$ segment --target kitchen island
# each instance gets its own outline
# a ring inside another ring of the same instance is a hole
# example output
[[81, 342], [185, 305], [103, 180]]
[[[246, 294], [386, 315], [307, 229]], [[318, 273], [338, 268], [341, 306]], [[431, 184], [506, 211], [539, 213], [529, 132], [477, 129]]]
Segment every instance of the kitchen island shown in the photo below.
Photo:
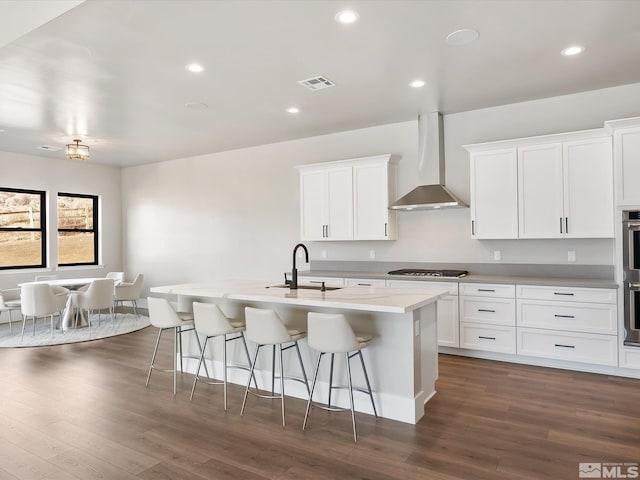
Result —
[[[178, 309], [190, 312], [193, 301], [212, 302], [218, 304], [229, 317], [243, 318], [244, 306], [274, 309], [289, 327], [306, 331], [306, 316], [309, 311], [345, 314], [355, 331], [373, 335], [374, 340], [363, 352], [367, 364], [379, 416], [414, 424], [424, 415], [424, 405], [435, 393], [435, 383], [438, 374], [436, 300], [448, 292], [443, 289], [424, 290], [376, 287], [348, 287], [324, 292], [312, 289], [292, 290], [267, 282], [238, 281], [231, 280], [209, 283], [197, 283], [152, 287], [152, 294], [177, 295]], [[271, 355], [266, 352], [264, 357], [259, 357], [257, 370], [260, 388], [271, 389]], [[213, 358], [209, 357], [214, 377], [222, 377], [221, 343], [215, 343]], [[310, 375], [317, 353], [309, 349], [304, 339], [300, 344], [306, 370]], [[286, 382], [285, 394], [307, 399], [306, 388], [297, 382]], [[354, 400], [357, 411], [373, 413], [367, 396], [356, 394]], [[326, 399], [328, 372], [320, 371], [316, 391]], [[344, 366], [336, 359], [334, 384], [346, 384]], [[246, 372], [231, 370], [229, 381], [246, 385]], [[338, 390], [334, 392], [336, 405], [348, 406], [346, 391]], [[285, 359], [285, 371], [297, 375], [296, 360], [288, 355]], [[229, 349], [230, 364], [246, 362], [240, 350], [234, 351]], [[358, 363], [353, 363], [354, 385], [363, 385], [364, 381]], [[187, 363], [187, 371], [195, 372], [196, 362]], [[195, 353], [195, 345], [188, 345], [190, 352]]]

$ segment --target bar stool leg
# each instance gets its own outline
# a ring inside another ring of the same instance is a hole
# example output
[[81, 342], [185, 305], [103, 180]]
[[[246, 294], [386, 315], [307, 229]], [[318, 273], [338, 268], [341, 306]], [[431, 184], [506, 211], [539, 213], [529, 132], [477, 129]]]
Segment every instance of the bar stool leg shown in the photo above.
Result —
[[[179, 348], [178, 341], [178, 336], [180, 327], [176, 327], [174, 330], [174, 341], [173, 370], [173, 394], [176, 395], [177, 387], [177, 364], [178, 346]], [[180, 347], [180, 351], [181, 371], [182, 369], [182, 356], [181, 345]]]
[[315, 388], [321, 359], [324, 354], [323, 352], [320, 352], [317, 360], [312, 383], [311, 391], [309, 395], [309, 400], [308, 400], [304, 418], [303, 425], [302, 429], [305, 430], [312, 401], [312, 398]]
[[[180, 362], [180, 372], [183, 373], [183, 360], [182, 339], [182, 328], [180, 327], [176, 327], [175, 330], [177, 333], [179, 342], [178, 345]], [[175, 352], [177, 355], [178, 351]]]
[[[244, 349], [248, 360], [249, 366], [250, 368], [251, 364], [251, 360], [246, 341], [244, 334], [244, 332], [241, 332], [241, 338]], [[257, 382], [254, 374], [253, 379], [255, 388], [258, 389]]]
[[378, 417], [377, 412], [375, 405], [369, 380], [367, 372], [363, 358], [361, 349], [360, 351], [359, 349], [358, 354], [359, 354], [366, 383], [368, 391], [368, 393], [370, 397], [373, 409], [374, 415], [376, 418]]
[[251, 364], [249, 379], [246, 387], [242, 405], [240, 415], [242, 416], [244, 412], [245, 408], [250, 385], [251, 379], [254, 375], [254, 370], [256, 363], [259, 350], [262, 345], [257, 345], [256, 351], [253, 362]]
[[349, 393], [351, 412], [352, 421], [354, 438], [354, 442], [357, 442], [356, 424], [354, 406], [353, 392], [351, 374], [349, 352], [345, 353], [345, 357], [347, 372]]
[[151, 363], [149, 368], [148, 375], [146, 380], [145, 387], [149, 387], [148, 386], [150, 379], [156, 356], [159, 345], [160, 340], [163, 329], [159, 329], [159, 330], [155, 346], [152, 357]]
[[334, 359], [335, 354], [331, 353], [330, 369], [329, 386], [329, 390], [327, 406], [328, 408], [331, 407], [331, 400], [333, 384]]
[[298, 341], [295, 341], [295, 346], [300, 364], [307, 391], [310, 396], [311, 392], [309, 386], [308, 380], [304, 366], [299, 348]]
[[[201, 343], [200, 342], [199, 337], [196, 331], [194, 329], [194, 335], [198, 344], [200, 351], [203, 351], [203, 347]], [[206, 364], [206, 362], [204, 362], [205, 373], [209, 379], [210, 377], [211, 379], [209, 372], [208, 373], [208, 368]]]
[[223, 391], [224, 407], [225, 413], [227, 410], [227, 355], [226, 334], [223, 337]]
[[[279, 351], [280, 363], [281, 385], [281, 401], [282, 419], [282, 423], [283, 429], [285, 426], [285, 397], [284, 376], [283, 359], [282, 344], [278, 344]], [[308, 390], [308, 383], [307, 388]], [[297, 346], [297, 341], [296, 344]]]
[[[275, 395], [275, 376], [276, 356], [276, 345], [274, 344], [272, 348], [272, 391], [271, 389], [272, 396]], [[281, 381], [283, 381], [282, 378]]]
[[195, 377], [190, 396], [190, 400], [192, 400], [195, 390], [198, 379], [199, 374], [204, 357], [207, 342], [210, 337], [207, 336], [205, 339], [204, 346], [201, 353], [198, 364]]

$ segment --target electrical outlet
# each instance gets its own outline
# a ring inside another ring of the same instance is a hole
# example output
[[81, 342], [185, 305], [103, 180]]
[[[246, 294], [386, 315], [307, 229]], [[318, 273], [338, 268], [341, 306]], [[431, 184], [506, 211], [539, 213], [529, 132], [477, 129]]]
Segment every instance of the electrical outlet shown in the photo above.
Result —
[[369, 250], [369, 257], [370, 259], [374, 259], [376, 258], [376, 254], [375, 250]]
[[500, 261], [501, 259], [501, 251], [495, 250], [493, 253], [493, 259], [496, 261]]
[[327, 258], [327, 250], [325, 249], [324, 248], [321, 252], [321, 256], [324, 260], [325, 259]]
[[575, 262], [576, 260], [576, 252], [574, 251], [568, 251], [568, 257], [567, 257], [569, 262]]

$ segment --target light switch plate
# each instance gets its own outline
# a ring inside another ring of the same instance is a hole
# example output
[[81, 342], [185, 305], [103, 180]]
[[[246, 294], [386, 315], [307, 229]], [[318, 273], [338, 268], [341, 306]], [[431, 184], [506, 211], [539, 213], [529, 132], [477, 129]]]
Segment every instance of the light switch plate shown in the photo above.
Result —
[[376, 255], [376, 254], [375, 250], [369, 250], [369, 258], [371, 259], [375, 259]]
[[574, 251], [568, 251], [568, 256], [567, 258], [569, 262], [575, 262], [576, 260], [576, 252]]
[[324, 260], [325, 259], [327, 258], [327, 250], [325, 249], [324, 248], [321, 252], [321, 256]]

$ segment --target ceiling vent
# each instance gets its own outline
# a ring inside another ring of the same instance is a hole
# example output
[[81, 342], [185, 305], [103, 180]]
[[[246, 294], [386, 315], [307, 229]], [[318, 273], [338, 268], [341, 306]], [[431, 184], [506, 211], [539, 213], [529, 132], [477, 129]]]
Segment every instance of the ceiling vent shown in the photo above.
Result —
[[315, 77], [299, 81], [297, 82], [304, 87], [312, 91], [315, 91], [328, 88], [336, 86], [334, 83], [322, 75]]
[[47, 151], [51, 151], [53, 152], [62, 150], [62, 148], [60, 147], [48, 145], [43, 145], [39, 147], [36, 148], [38, 149]]

